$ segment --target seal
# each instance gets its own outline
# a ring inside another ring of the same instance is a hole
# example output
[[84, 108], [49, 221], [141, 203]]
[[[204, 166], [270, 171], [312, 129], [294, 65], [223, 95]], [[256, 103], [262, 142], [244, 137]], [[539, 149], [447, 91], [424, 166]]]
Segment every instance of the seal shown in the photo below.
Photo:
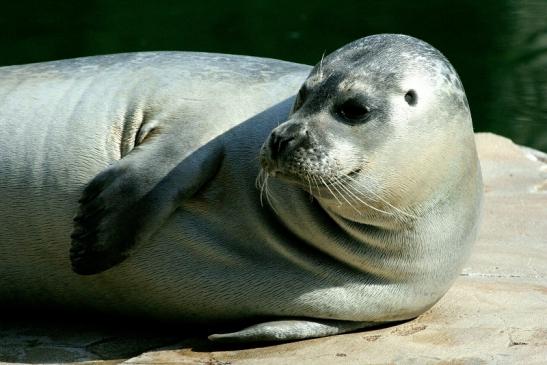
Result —
[[443, 55], [429, 44], [408, 36], [388, 34], [364, 37], [326, 56], [314, 67], [255, 57], [179, 52], [121, 54], [0, 68], [0, 147], [1, 151], [0, 292], [4, 303], [28, 303], [204, 323], [251, 320], [259, 323], [237, 332], [211, 335], [209, 339], [221, 341], [290, 340], [330, 335], [418, 316], [442, 297], [459, 273], [477, 233], [482, 196], [481, 176], [467, 99], [457, 73]]

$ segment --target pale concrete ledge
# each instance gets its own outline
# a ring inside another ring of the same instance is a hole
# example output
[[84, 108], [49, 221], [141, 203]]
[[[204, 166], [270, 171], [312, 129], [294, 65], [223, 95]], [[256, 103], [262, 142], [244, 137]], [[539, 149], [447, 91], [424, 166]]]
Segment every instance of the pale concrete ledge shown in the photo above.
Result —
[[[384, 363], [423, 364], [433, 363], [456, 364], [538, 364], [547, 362], [547, 154], [517, 146], [507, 139], [490, 134], [478, 134], [477, 139], [486, 190], [482, 229], [470, 261], [455, 284], [441, 301], [429, 311], [415, 320], [400, 325], [369, 331], [258, 348], [234, 349], [216, 349], [202, 338], [186, 339], [148, 335], [144, 339], [146, 332], [134, 334], [118, 329], [107, 332], [98, 324], [92, 328], [73, 325], [43, 324], [20, 324], [0, 325], [0, 362], [51, 363], [82, 362], [104, 364], [128, 363], [133, 364], [344, 364]], [[160, 347], [170, 343], [169, 349]]]

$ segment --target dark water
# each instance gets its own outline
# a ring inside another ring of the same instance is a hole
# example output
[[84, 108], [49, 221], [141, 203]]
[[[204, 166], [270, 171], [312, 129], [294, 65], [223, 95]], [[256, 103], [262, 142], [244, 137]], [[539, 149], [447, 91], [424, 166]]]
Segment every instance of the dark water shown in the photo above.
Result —
[[404, 33], [424, 39], [442, 51], [451, 61], [459, 72], [469, 98], [476, 131], [490, 131], [510, 137], [517, 142], [547, 151], [547, 0], [511, 1], [507, 0], [413, 1], [262, 1], [258, 0], [230, 1], [119, 1], [109, 0], [67, 1], [17, 1], [2, 2], [0, 9], [0, 65], [5, 65], [108, 53], [148, 50], [183, 50], [206, 51], [264, 56], [311, 64], [317, 63], [324, 51], [329, 52], [355, 39], [374, 33]]

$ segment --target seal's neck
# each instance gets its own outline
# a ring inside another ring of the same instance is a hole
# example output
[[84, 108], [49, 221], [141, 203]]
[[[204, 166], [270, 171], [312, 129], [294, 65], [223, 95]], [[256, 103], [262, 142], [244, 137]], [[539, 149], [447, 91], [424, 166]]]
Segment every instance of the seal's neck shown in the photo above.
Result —
[[[352, 270], [357, 270], [365, 274], [378, 275], [388, 279], [401, 273], [386, 263], [385, 257], [392, 255], [400, 255], [409, 240], [407, 235], [413, 234], [405, 223], [389, 217], [382, 216], [380, 212], [371, 213], [367, 211], [362, 214], [351, 215], [348, 210], [342, 209], [326, 197], [314, 198], [308, 192], [280, 181], [273, 181], [270, 188], [271, 196], [270, 203], [278, 218], [293, 236], [301, 241], [282, 242], [283, 245], [311, 248], [307, 252], [307, 262], [320, 262], [318, 258], [323, 257], [329, 257], [339, 264], [344, 263]], [[317, 255], [317, 259], [313, 259], [314, 251]], [[395, 276], [392, 280], [399, 280]]]

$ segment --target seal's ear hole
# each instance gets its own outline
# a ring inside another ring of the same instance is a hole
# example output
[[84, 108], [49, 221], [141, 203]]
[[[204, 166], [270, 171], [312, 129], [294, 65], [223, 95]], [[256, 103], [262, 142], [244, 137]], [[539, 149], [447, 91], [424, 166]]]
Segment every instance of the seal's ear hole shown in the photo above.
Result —
[[408, 105], [413, 106], [417, 104], [417, 94], [415, 90], [411, 89], [405, 94], [404, 98]]

